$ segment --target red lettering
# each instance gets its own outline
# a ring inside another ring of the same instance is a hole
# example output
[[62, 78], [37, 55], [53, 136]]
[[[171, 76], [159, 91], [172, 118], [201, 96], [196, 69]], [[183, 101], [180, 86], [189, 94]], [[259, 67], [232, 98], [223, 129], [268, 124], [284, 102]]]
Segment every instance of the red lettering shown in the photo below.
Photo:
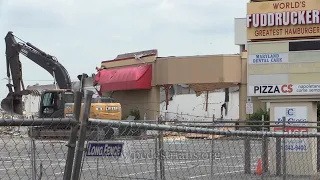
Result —
[[292, 84], [286, 85], [287, 84], [281, 86], [281, 91], [284, 93], [291, 93], [293, 90], [292, 86], [294, 86]]
[[291, 128], [286, 128], [286, 132], [308, 132], [308, 129], [307, 128], [295, 127], [289, 127]]
[[[285, 128], [285, 132], [290, 133], [288, 134], [297, 133], [303, 133], [308, 132], [308, 128], [294, 127], [288, 127], [290, 128]], [[283, 130], [283, 128], [281, 127], [274, 127], [274, 132], [282, 132]]]

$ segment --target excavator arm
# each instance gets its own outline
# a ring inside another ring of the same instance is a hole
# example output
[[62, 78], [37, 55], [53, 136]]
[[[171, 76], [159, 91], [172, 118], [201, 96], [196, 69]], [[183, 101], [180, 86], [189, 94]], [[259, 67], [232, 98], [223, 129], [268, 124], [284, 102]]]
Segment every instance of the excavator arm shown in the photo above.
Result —
[[24, 89], [24, 86], [22, 78], [22, 66], [19, 57], [20, 53], [44, 69], [51, 74], [54, 78], [60, 90], [61, 89], [71, 89], [72, 85], [70, 77], [66, 69], [59, 63], [55, 57], [50, 55], [46, 53], [34, 46], [30, 43], [22, 41], [17, 43], [15, 37], [18, 39], [11, 31], [7, 33], [5, 38], [6, 48], [6, 56], [7, 72], [8, 82], [7, 86], [9, 90], [7, 97], [1, 102], [1, 108], [7, 111], [19, 114], [22, 114], [22, 95], [26, 95], [32, 93], [29, 91]]

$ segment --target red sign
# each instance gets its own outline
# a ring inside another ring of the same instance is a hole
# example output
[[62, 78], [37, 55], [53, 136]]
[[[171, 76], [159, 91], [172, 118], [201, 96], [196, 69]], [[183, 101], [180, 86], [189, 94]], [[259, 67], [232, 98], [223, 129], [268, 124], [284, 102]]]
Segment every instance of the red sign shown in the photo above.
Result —
[[[299, 133], [308, 132], [308, 128], [294, 127], [286, 127], [285, 130], [285, 132], [292, 133]], [[278, 131], [282, 132], [283, 130], [283, 128], [281, 127], [275, 127], [274, 130], [274, 132], [280, 132]]]

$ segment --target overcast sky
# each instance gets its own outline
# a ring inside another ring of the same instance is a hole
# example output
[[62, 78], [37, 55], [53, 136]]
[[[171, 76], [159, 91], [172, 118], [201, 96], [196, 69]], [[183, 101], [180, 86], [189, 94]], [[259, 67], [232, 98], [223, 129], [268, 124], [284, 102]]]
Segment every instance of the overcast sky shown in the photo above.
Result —
[[[2, 99], [7, 93], [5, 77], [6, 77], [5, 60], [5, 45], [4, 38], [8, 31], [13, 31], [16, 36], [31, 43], [47, 53], [57, 57], [69, 72], [72, 79], [83, 72], [90, 74], [95, 72], [95, 67], [100, 65], [101, 61], [115, 58], [117, 54], [150, 49], [158, 49], [159, 56], [178, 56], [210, 54], [225, 54], [238, 53], [238, 48], [234, 43], [234, 18], [245, 17], [247, 0], [162, 0], [96, 0], [92, 2], [85, 0], [0, 0], [0, 37], [3, 37], [0, 44], [0, 50], [2, 54], [2, 62], [0, 66], [0, 98]], [[49, 84], [53, 82], [51, 75], [26, 58], [21, 55], [23, 71], [23, 77], [26, 85], [38, 84]]]

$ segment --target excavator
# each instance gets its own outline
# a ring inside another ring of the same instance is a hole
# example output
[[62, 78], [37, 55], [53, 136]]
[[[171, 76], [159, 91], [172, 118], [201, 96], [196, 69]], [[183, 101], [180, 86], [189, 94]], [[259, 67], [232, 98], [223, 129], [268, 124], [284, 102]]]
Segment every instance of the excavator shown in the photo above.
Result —
[[[5, 37], [6, 51], [7, 77], [8, 81], [7, 85], [9, 92], [5, 99], [1, 100], [1, 108], [6, 111], [14, 114], [23, 115], [23, 105], [22, 96], [32, 94], [35, 92], [31, 90], [25, 89], [22, 77], [22, 65], [19, 56], [20, 53], [47, 71], [53, 76], [57, 89], [45, 90], [41, 92], [40, 104], [38, 114], [38, 118], [63, 118], [72, 116], [74, 104], [74, 94], [72, 88], [72, 83], [68, 72], [64, 67], [55, 57], [48, 54], [28, 42], [26, 42], [14, 35], [10, 30]], [[121, 104], [114, 101], [101, 101], [95, 102], [94, 100], [91, 106], [90, 118], [110, 119], [115, 120], [121, 120]], [[70, 134], [66, 127], [54, 127], [56, 128], [41, 126], [43, 127], [33, 127], [31, 132], [37, 134], [37, 137], [47, 137], [59, 135], [60, 138], [66, 137]], [[114, 132], [114, 129], [104, 129], [106, 138], [111, 138]], [[18, 39], [22, 42], [17, 42], [16, 39]]]

